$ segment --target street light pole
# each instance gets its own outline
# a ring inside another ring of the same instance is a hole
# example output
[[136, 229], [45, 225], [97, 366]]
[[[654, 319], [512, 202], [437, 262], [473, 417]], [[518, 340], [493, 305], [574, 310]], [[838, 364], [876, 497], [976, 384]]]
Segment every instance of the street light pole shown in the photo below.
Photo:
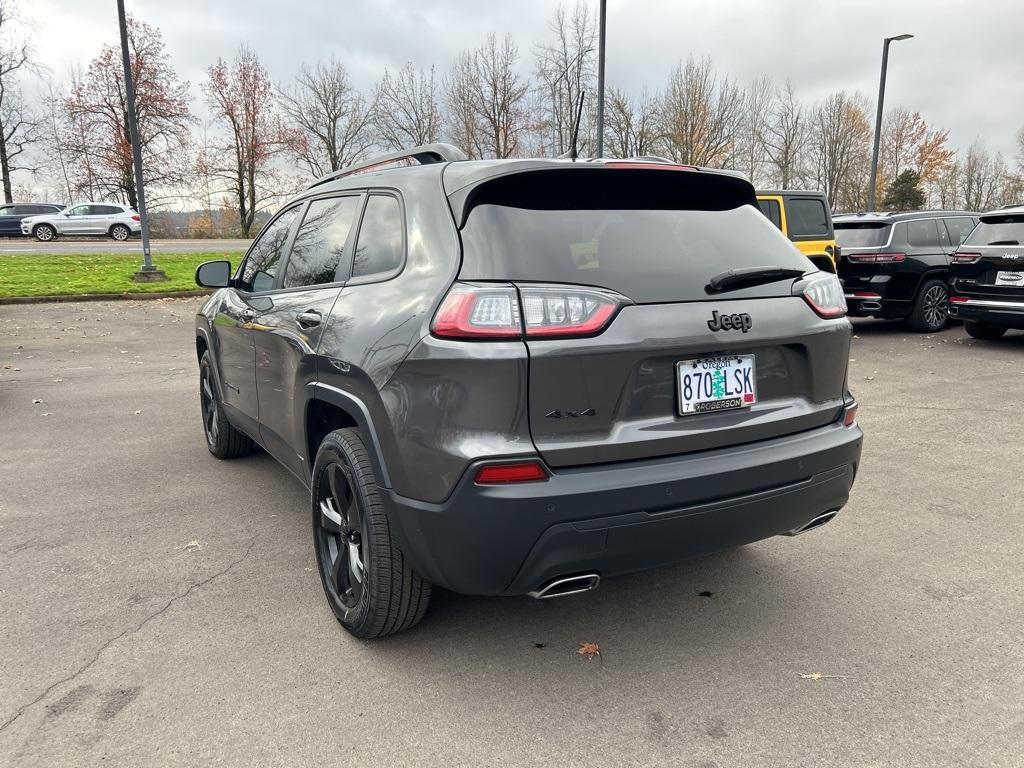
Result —
[[124, 4], [124, 0], [117, 0], [117, 6], [126, 93], [127, 114], [126, 116], [132, 149], [134, 173], [137, 197], [138, 211], [140, 217], [144, 262], [132, 278], [136, 282], [154, 282], [167, 280], [166, 274], [156, 268], [152, 261], [150, 248], [148, 220], [146, 207], [142, 158], [136, 116], [135, 90], [133, 82]]
[[909, 39], [914, 36], [910, 34], [902, 34], [897, 36], [885, 38], [884, 42], [876, 116], [868, 192], [867, 210], [871, 211], [875, 210], [876, 196], [876, 187], [880, 142], [880, 137], [883, 114], [883, 108], [889, 48], [891, 42]]
[[606, 34], [606, 0], [600, 0], [599, 11], [599, 41], [598, 64], [598, 78], [597, 125], [597, 149], [596, 154], [598, 158], [603, 157], [604, 104], [605, 100], [605, 46]]

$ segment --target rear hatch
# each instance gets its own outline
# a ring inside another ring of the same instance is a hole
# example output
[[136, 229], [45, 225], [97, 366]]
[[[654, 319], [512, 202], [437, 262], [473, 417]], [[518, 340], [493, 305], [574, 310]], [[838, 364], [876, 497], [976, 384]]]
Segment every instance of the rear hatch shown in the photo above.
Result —
[[[499, 178], [453, 207], [462, 225], [463, 258], [460, 281], [507, 281], [519, 289], [529, 355], [528, 412], [532, 440], [548, 465], [558, 467], [641, 459], [731, 446], [807, 430], [834, 421], [843, 407], [850, 331], [846, 319], [822, 319], [793, 287], [816, 269], [757, 209], [753, 188], [742, 178], [696, 170], [643, 169], [610, 165], [524, 172]], [[552, 328], [548, 324], [602, 296], [573, 290], [580, 286], [595, 287], [622, 297], [608, 323], [584, 336], [534, 337], [530, 328]], [[776, 267], [792, 273], [785, 279], [709, 292], [709, 281], [727, 270]], [[726, 406], [695, 404], [701, 393]], [[843, 302], [834, 277], [827, 276], [837, 298]]]
[[834, 225], [836, 241], [840, 251], [840, 260], [837, 266], [837, 271], [848, 294], [865, 293], [874, 293], [870, 285], [872, 277], [889, 273], [893, 264], [905, 258], [904, 254], [896, 253], [889, 247], [892, 233], [892, 222], [875, 219], [842, 220], [836, 218]]
[[951, 267], [954, 292], [972, 297], [1000, 301], [1024, 301], [1024, 213], [1009, 214], [991, 214], [983, 216], [980, 222], [953, 257]]

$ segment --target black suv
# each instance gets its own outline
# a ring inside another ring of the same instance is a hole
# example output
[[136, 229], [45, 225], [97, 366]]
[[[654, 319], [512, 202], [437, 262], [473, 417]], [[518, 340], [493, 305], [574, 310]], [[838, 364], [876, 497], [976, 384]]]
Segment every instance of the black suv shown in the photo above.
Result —
[[202, 306], [196, 324], [203, 422], [210, 451], [219, 458], [238, 456], [260, 444], [309, 488], [315, 548], [327, 601], [344, 627], [359, 637], [381, 636], [414, 625], [426, 610], [432, 583], [460, 593], [551, 597], [592, 590], [601, 578], [826, 524], [847, 501], [863, 443], [845, 378], [851, 332], [838, 279], [817, 269], [759, 212], [751, 183], [738, 174], [647, 161], [465, 160], [453, 146], [431, 144], [325, 177], [287, 204], [269, 221], [233, 275], [227, 262], [208, 262], [197, 269], [198, 284], [221, 288]]
[[950, 269], [950, 315], [963, 321], [967, 334], [980, 339], [997, 339], [1009, 329], [1024, 329], [1024, 205], [1007, 207], [981, 215], [980, 223], [954, 255]]
[[913, 331], [931, 333], [941, 330], [947, 323], [948, 290], [947, 285], [950, 256], [977, 224], [978, 214], [958, 211], [924, 211], [920, 212], [851, 214], [833, 217], [836, 239], [841, 252], [838, 270], [852, 317], [872, 316], [888, 319], [905, 319]]

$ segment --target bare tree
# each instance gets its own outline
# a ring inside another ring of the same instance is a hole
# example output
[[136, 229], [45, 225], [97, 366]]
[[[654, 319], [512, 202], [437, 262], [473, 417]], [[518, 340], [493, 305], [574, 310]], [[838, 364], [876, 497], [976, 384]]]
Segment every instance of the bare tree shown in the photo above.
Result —
[[658, 140], [658, 124], [660, 105], [658, 96], [650, 96], [644, 89], [635, 100], [619, 89], [611, 88], [606, 95], [605, 134], [606, 152], [608, 156], [624, 158], [651, 155], [655, 153]]
[[769, 161], [766, 146], [768, 129], [776, 88], [769, 75], [762, 75], [752, 81], [745, 93], [740, 138], [740, 150], [738, 158], [738, 167], [746, 173], [755, 186], [766, 179]]
[[207, 151], [200, 153], [199, 171], [217, 182], [231, 198], [238, 216], [240, 230], [243, 237], [250, 236], [257, 212], [287, 192], [272, 165], [273, 158], [287, 148], [287, 137], [273, 106], [271, 81], [255, 53], [242, 45], [230, 65], [222, 59], [208, 69], [208, 79], [203, 88], [214, 119], [227, 130], [220, 141], [212, 140]]
[[[127, 122], [127, 100], [120, 48], [108, 43], [83, 74], [74, 74], [70, 93], [63, 103], [71, 128], [64, 148], [78, 169], [87, 169], [88, 179], [78, 178], [78, 186], [120, 199], [133, 207], [137, 205], [131, 142]], [[130, 61], [136, 94], [136, 119], [148, 184], [169, 186], [181, 183], [188, 173], [187, 159], [193, 120], [188, 106], [189, 85], [179, 80], [169, 61], [160, 32], [154, 27], [129, 17], [127, 21]]]
[[806, 149], [808, 134], [808, 123], [804, 108], [798, 100], [791, 82], [787, 79], [784, 86], [777, 90], [774, 105], [763, 128], [764, 149], [767, 156], [774, 180], [782, 189], [792, 188], [802, 177], [803, 172], [801, 160]]
[[448, 132], [454, 141], [464, 147], [471, 156], [504, 158], [516, 155], [520, 148], [520, 138], [528, 128], [526, 104], [527, 83], [521, 80], [515, 69], [518, 51], [510, 36], [506, 35], [500, 45], [492, 33], [481, 47], [473, 51], [463, 51], [456, 59], [443, 85], [444, 99], [448, 114]]
[[870, 150], [871, 130], [867, 117], [867, 102], [862, 96], [841, 91], [829, 96], [818, 105], [812, 121], [810, 148], [819, 189], [823, 190], [833, 208], [848, 209], [861, 208], [865, 204]]
[[990, 155], [981, 141], [977, 139], [969, 149], [961, 164], [960, 188], [963, 204], [967, 210], [982, 211], [996, 207], [1012, 200], [1005, 200], [1008, 196], [1006, 186], [1008, 172], [1005, 161], [999, 152], [994, 157]]
[[[549, 25], [553, 39], [534, 45], [536, 104], [539, 110], [536, 120], [537, 129], [544, 133], [543, 144], [551, 154], [560, 155], [570, 151], [574, 135], [578, 135], [578, 149], [581, 155], [588, 153], [595, 137], [591, 137], [591, 115], [596, 87], [597, 21], [588, 4], [579, 0], [570, 14], [564, 5], [560, 5]], [[585, 102], [580, 113], [581, 99]]]
[[386, 68], [382, 78], [376, 87], [373, 120], [379, 143], [388, 148], [396, 150], [436, 142], [440, 134], [442, 119], [438, 104], [437, 85], [433, 66], [429, 71], [417, 70], [408, 62], [394, 76]]
[[348, 73], [343, 63], [332, 56], [328, 62], [318, 62], [313, 66], [303, 64], [293, 86], [278, 88], [278, 101], [290, 131], [289, 146], [294, 156], [316, 178], [362, 160], [373, 143], [372, 127], [373, 108], [351, 84]]
[[954, 153], [947, 145], [948, 131], [931, 129], [918, 112], [912, 112], [901, 106], [888, 112], [883, 123], [880, 156], [878, 187], [882, 189], [889, 179], [893, 179], [905, 170], [911, 169], [918, 173], [923, 184], [928, 185], [936, 181], [952, 161]]
[[661, 124], [662, 144], [666, 153], [677, 162], [701, 166], [722, 167], [730, 163], [737, 155], [737, 139], [743, 116], [743, 91], [726, 77], [719, 79], [712, 67], [710, 59], [696, 60], [691, 56], [685, 64], [679, 63], [670, 75], [662, 101]]
[[0, 171], [5, 202], [12, 202], [11, 173], [19, 169], [37, 170], [22, 164], [19, 159], [30, 145], [41, 138], [42, 120], [30, 110], [17, 81], [18, 75], [22, 70], [33, 69], [31, 58], [31, 47], [19, 28], [20, 22], [15, 4], [10, 0], [0, 0]]

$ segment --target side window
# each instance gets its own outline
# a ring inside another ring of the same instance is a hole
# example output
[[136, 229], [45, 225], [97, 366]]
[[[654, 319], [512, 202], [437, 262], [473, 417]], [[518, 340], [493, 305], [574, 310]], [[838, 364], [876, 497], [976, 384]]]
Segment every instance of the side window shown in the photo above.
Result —
[[758, 199], [758, 205], [761, 211], [777, 228], [782, 229], [780, 207], [777, 200], [762, 200]]
[[101, 205], [99, 206], [92, 206], [93, 214], [96, 215], [115, 215], [124, 213], [124, 209], [118, 206], [106, 205]]
[[16, 215], [17, 212], [15, 206], [10, 205], [6, 206], [0, 206], [0, 216]]
[[938, 248], [940, 244], [939, 234], [936, 220], [932, 219], [925, 220], [909, 221], [906, 223], [907, 229], [907, 243], [912, 247], [929, 247]]
[[285, 288], [332, 283], [347, 280], [351, 265], [351, 258], [346, 248], [356, 220], [362, 199], [358, 194], [341, 197], [321, 199], [312, 201], [297, 233], [287, 264], [283, 282]]
[[299, 211], [299, 207], [295, 206], [280, 214], [262, 233], [251, 249], [244, 263], [240, 286], [243, 290], [254, 291], [270, 290], [273, 286], [279, 264], [291, 230]]
[[825, 207], [821, 199], [811, 198], [795, 198], [787, 201], [786, 209], [789, 233], [790, 237], [810, 237], [814, 236], [827, 237], [829, 232], [829, 218]]
[[68, 211], [68, 215], [73, 216], [83, 216], [89, 214], [89, 206], [85, 205], [81, 205], [75, 207]]
[[352, 277], [359, 277], [392, 272], [401, 266], [404, 254], [404, 225], [399, 202], [396, 198], [388, 195], [371, 195], [367, 201], [360, 228], [354, 256]]
[[956, 217], [943, 220], [948, 233], [952, 244], [955, 248], [964, 242], [975, 226], [975, 219], [967, 217]]

